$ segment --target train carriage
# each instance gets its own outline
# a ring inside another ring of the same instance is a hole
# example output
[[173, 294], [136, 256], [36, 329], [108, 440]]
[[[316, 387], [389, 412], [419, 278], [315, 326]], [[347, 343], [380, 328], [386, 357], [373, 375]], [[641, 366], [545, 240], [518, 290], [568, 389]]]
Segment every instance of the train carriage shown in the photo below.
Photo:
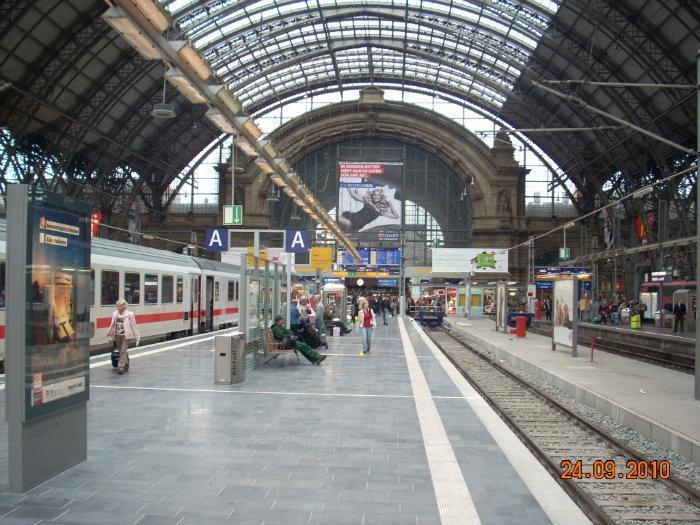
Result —
[[[238, 266], [141, 246], [93, 237], [91, 251], [91, 321], [94, 331], [90, 340], [91, 354], [108, 347], [107, 334], [117, 299], [124, 298], [134, 313], [142, 341], [153, 341], [206, 332], [238, 325], [240, 270]], [[5, 294], [6, 222], [0, 219], [0, 363], [4, 364], [5, 346]]]

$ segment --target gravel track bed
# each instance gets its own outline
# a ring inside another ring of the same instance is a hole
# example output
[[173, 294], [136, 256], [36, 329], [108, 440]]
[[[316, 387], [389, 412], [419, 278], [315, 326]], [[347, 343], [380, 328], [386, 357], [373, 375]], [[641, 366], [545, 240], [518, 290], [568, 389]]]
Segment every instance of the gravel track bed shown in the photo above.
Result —
[[[579, 421], [543, 399], [465, 348], [452, 337], [493, 360], [497, 359], [493, 353], [469, 341], [462, 341], [457, 330], [452, 330], [451, 335], [436, 331], [427, 333], [432, 340], [486, 392], [523, 432], [558, 464], [562, 459], [583, 460], [584, 472], [590, 472], [594, 460], [615, 460], [618, 472], [625, 471], [626, 462], [631, 459], [615, 446], [584, 426]], [[665, 483], [652, 479], [629, 480], [625, 478], [600, 481], [593, 479], [571, 480], [617, 523], [632, 525], [639, 523], [666, 523], [681, 524], [700, 523], [700, 509]], [[499, 358], [498, 363], [510, 372], [541, 390], [568, 408], [576, 415], [600, 428], [642, 455], [655, 460], [669, 460], [673, 476], [686, 480], [696, 488], [700, 487], [700, 469], [676, 453], [662, 449], [634, 431], [612, 420], [608, 416], [582, 404], [557, 388], [531, 376]]]

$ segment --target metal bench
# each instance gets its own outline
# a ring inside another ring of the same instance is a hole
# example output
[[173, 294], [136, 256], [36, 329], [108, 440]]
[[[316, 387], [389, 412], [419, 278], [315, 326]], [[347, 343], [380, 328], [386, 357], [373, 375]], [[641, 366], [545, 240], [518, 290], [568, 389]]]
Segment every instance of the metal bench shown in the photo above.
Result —
[[280, 354], [287, 353], [292, 353], [292, 352], [296, 355], [298, 364], [300, 362], [299, 357], [298, 351], [294, 348], [286, 348], [281, 346], [281, 342], [274, 339], [272, 332], [269, 330], [265, 330], [263, 333], [264, 342], [266, 347], [266, 353], [272, 356], [272, 359], [276, 359]]

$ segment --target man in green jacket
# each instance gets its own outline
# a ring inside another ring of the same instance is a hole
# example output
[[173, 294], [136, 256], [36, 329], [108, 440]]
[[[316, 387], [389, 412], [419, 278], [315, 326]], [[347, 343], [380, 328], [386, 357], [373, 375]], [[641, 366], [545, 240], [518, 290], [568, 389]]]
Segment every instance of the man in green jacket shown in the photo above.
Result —
[[298, 338], [289, 330], [284, 325], [284, 316], [278, 315], [274, 318], [274, 323], [271, 327], [271, 332], [276, 341], [285, 341], [285, 347], [290, 348], [294, 348], [303, 354], [305, 358], [313, 364], [319, 364], [328, 357], [319, 353], [304, 342], [298, 340]]

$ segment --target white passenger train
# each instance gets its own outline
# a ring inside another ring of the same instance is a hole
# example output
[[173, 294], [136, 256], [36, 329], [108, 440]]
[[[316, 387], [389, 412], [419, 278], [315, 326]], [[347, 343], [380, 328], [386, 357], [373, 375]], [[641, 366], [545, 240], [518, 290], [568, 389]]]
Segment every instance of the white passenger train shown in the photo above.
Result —
[[[125, 299], [134, 313], [142, 340], [160, 340], [205, 332], [238, 324], [240, 266], [99, 238], [93, 238], [91, 253], [91, 319], [94, 329], [90, 342], [91, 353], [108, 345], [107, 334], [116, 301], [121, 298]], [[5, 296], [6, 222], [0, 219], [0, 362], [5, 360]]]

